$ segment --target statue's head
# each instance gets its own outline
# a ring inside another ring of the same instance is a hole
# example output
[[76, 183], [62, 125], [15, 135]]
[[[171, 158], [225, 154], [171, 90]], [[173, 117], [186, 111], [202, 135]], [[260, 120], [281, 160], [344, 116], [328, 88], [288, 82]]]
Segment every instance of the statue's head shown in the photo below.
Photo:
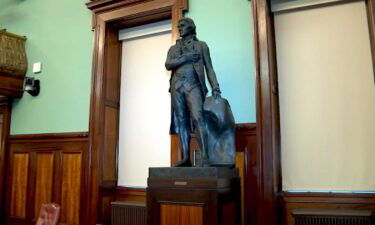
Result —
[[181, 37], [185, 37], [191, 35], [196, 35], [196, 27], [193, 20], [191, 18], [185, 17], [181, 19], [180, 19], [178, 23], [178, 30]]

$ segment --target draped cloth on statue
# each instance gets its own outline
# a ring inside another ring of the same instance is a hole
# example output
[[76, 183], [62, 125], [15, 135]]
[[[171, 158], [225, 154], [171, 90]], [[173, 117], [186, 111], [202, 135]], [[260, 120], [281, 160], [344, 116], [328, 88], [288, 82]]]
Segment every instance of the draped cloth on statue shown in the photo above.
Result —
[[207, 97], [204, 103], [204, 114], [205, 118], [208, 137], [207, 141], [209, 161], [212, 166], [222, 166], [233, 167], [235, 164], [235, 121], [232, 113], [231, 108], [228, 102], [225, 98], [211, 96]]

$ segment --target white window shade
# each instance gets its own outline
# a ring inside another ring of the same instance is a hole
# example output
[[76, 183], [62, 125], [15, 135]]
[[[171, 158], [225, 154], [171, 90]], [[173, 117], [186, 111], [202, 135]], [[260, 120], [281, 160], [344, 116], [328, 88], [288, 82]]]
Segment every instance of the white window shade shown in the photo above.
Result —
[[171, 115], [169, 88], [169, 82], [170, 74], [166, 70], [164, 66], [168, 50], [171, 45], [171, 25], [169, 22], [169, 31], [158, 29], [159, 23], [152, 28], [138, 27], [139, 30], [132, 28], [130, 36], [124, 37], [127, 31], [120, 31], [120, 38], [124, 38], [122, 53], [121, 96], [120, 105], [119, 155], [118, 186], [139, 186], [143, 187], [147, 186], [148, 167], [157, 167], [170, 166], [170, 139], [169, 130]]
[[375, 191], [375, 88], [365, 2], [360, 1], [350, 3], [297, 11], [275, 14], [275, 27], [280, 98], [281, 140], [283, 189], [287, 191]]

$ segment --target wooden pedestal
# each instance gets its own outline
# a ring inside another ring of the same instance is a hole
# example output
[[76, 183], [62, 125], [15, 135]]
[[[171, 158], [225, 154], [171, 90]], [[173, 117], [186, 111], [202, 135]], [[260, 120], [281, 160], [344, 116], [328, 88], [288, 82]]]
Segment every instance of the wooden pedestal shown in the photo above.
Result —
[[240, 225], [241, 221], [240, 186], [240, 181], [237, 169], [219, 168], [150, 168], [150, 172], [148, 180], [147, 197], [147, 225]]

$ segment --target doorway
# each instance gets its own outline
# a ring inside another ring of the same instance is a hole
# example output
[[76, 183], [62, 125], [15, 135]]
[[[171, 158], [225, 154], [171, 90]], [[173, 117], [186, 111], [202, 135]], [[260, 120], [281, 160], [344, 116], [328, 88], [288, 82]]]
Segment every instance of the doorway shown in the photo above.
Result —
[[166, 167], [170, 165], [170, 153], [171, 149], [170, 144], [169, 125], [171, 116], [169, 86], [170, 73], [166, 71], [164, 65], [168, 50], [172, 43], [171, 28], [172, 28], [170, 20], [158, 22], [122, 30], [119, 31], [119, 38], [122, 42], [122, 62], [120, 100], [119, 141], [119, 149], [118, 186], [135, 187], [147, 187], [148, 167]]

